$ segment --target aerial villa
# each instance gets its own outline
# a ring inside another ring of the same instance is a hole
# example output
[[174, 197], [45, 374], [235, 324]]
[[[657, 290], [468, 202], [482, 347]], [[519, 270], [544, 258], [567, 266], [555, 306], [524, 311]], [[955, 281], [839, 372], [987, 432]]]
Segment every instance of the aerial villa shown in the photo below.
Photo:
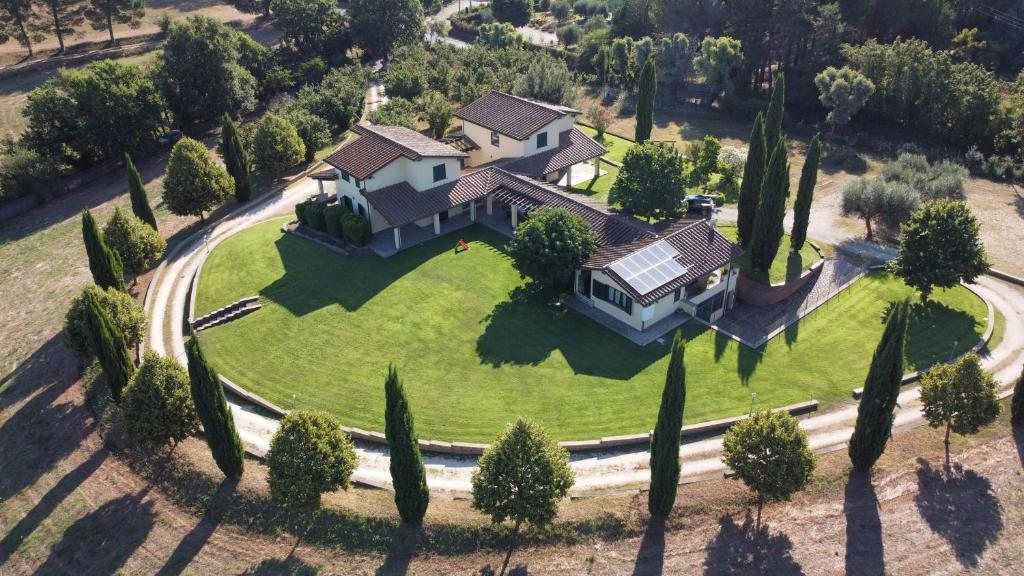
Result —
[[382, 257], [473, 223], [481, 223], [508, 235], [533, 212], [547, 208], [562, 208], [583, 217], [596, 237], [598, 249], [574, 274], [576, 298], [572, 306], [599, 321], [639, 334], [658, 331], [682, 318], [694, 317], [712, 323], [734, 305], [738, 269], [733, 264], [743, 251], [702, 218], [683, 218], [651, 224], [614, 211], [606, 204], [559, 188], [573, 181], [573, 172], [588, 179], [597, 173], [605, 148], [575, 127], [576, 110], [493, 91], [456, 113], [463, 126], [441, 142], [404, 127], [360, 125], [352, 129], [359, 136], [325, 158], [332, 168], [315, 174], [323, 200], [329, 199], [324, 182], [334, 182], [334, 199], [371, 222], [372, 248]]

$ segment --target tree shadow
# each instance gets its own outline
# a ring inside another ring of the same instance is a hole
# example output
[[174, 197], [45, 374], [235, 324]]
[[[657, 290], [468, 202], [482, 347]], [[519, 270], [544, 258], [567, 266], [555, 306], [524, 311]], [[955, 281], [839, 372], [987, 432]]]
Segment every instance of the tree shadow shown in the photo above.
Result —
[[802, 567], [792, 558], [793, 543], [784, 533], [770, 534], [766, 524], [756, 530], [751, 513], [748, 511], [741, 526], [729, 516], [722, 516], [719, 521], [720, 529], [714, 540], [708, 545], [708, 554], [704, 563], [704, 575], [709, 576], [724, 576], [746, 574], [769, 574], [775, 576], [803, 575]]
[[224, 513], [224, 509], [229, 495], [234, 492], [237, 486], [237, 481], [225, 478], [221, 483], [201, 519], [179, 543], [170, 557], [157, 574], [157, 576], [168, 576], [181, 574], [188, 565], [203, 548], [213, 533], [221, 523]]
[[403, 576], [408, 573], [410, 563], [415, 554], [418, 542], [423, 533], [421, 529], [401, 524], [395, 532], [390, 543], [384, 563], [376, 571], [376, 576], [389, 576], [394, 575]]
[[[944, 362], [955, 356], [967, 351], [978, 342], [985, 326], [967, 312], [956, 310], [940, 302], [931, 300], [926, 303], [915, 302], [911, 307], [905, 346], [905, 355], [910, 369], [923, 371], [940, 362]], [[954, 345], [948, 345], [949, 340], [954, 340]], [[937, 346], [936, 337], [941, 340]]]
[[846, 573], [867, 576], [885, 576], [884, 547], [876, 493], [869, 474], [852, 471], [845, 488], [844, 514], [846, 521], [846, 546], [845, 565]]
[[36, 574], [116, 574], [128, 559], [146, 540], [155, 523], [155, 514], [152, 501], [145, 501], [149, 487], [135, 494], [127, 494], [107, 502], [92, 512], [82, 517], [65, 530], [62, 539], [52, 549], [45, 563], [36, 570]]
[[652, 517], [648, 522], [640, 545], [632, 574], [636, 576], [662, 576], [664, 568], [665, 538], [665, 524], [663, 520]]
[[306, 563], [290, 554], [289, 556], [283, 559], [266, 559], [257, 564], [252, 566], [242, 573], [243, 576], [279, 576], [283, 575], [294, 576], [315, 576], [318, 572], [317, 568]]
[[787, 325], [784, 331], [784, 338], [787, 348], [791, 348], [797, 342], [799, 335], [799, 329], [800, 321], [795, 321]]
[[1012, 426], [1012, 435], [1017, 449], [1018, 455], [1022, 468], [1024, 468], [1024, 424], [1020, 425]]
[[751, 378], [760, 363], [763, 359], [766, 344], [756, 349], [746, 345], [739, 345], [738, 350], [737, 372], [744, 386], [748, 386]]
[[727, 349], [732, 339], [721, 332], [716, 330], [714, 333], [714, 359], [715, 363], [719, 362]]
[[495, 306], [489, 315], [482, 320], [486, 325], [476, 344], [476, 352], [482, 364], [497, 367], [508, 364], [517, 365], [538, 365], [547, 359], [556, 349], [560, 352], [576, 374], [594, 375], [617, 380], [628, 380], [665, 356], [669, 351], [664, 347], [657, 346], [639, 347], [609, 330], [594, 323], [589, 319], [552, 301], [551, 295], [530, 282], [511, 291], [508, 298]]
[[933, 467], [925, 460], [918, 457], [918, 472], [919, 492], [915, 499], [918, 510], [933, 532], [944, 538], [953, 548], [958, 561], [965, 567], [976, 567], [989, 544], [995, 542], [1003, 528], [1002, 507], [992, 489], [991, 481], [957, 463], [948, 471]]
[[799, 277], [803, 272], [803, 255], [798, 251], [790, 251], [787, 256], [786, 271], [786, 280], [789, 281]]

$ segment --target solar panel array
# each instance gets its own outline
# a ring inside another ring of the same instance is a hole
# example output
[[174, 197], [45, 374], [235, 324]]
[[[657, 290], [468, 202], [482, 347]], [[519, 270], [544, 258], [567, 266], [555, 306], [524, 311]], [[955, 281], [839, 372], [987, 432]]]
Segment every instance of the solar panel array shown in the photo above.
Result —
[[678, 251], [666, 242], [662, 240], [612, 264], [610, 268], [639, 293], [643, 295], [685, 274], [687, 269], [674, 259], [680, 256]]

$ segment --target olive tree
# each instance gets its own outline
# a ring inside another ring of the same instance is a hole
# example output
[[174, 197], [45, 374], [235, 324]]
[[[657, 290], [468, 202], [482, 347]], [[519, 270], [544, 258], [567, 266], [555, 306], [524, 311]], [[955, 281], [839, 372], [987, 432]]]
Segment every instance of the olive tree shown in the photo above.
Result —
[[830, 110], [827, 117], [827, 122], [834, 128], [838, 126], [845, 126], [851, 119], [867, 102], [874, 90], [874, 84], [866, 77], [857, 71], [848, 67], [837, 68], [830, 66], [821, 72], [815, 77], [814, 81], [819, 93], [819, 101]]
[[920, 205], [919, 195], [907, 185], [896, 182], [887, 182], [881, 178], [860, 178], [848, 184], [843, 191], [841, 210], [844, 216], [856, 216], [862, 219], [866, 226], [866, 240], [873, 241], [874, 233], [873, 224], [880, 223], [891, 228], [895, 228], [908, 219]]
[[932, 428], [945, 427], [944, 443], [945, 447], [946, 467], [950, 467], [950, 432], [965, 435], [976, 433], [981, 427], [994, 421], [1000, 412], [1001, 406], [998, 400], [995, 381], [991, 374], [983, 372], [978, 355], [968, 354], [952, 364], [942, 364], [931, 369], [922, 377], [920, 393], [925, 417]]

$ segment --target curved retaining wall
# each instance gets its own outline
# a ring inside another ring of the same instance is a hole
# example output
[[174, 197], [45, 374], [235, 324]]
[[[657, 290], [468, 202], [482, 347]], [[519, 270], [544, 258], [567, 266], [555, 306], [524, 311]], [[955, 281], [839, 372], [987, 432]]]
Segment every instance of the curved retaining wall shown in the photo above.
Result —
[[820, 275], [824, 262], [824, 254], [817, 244], [811, 242], [807, 243], [818, 253], [819, 259], [813, 266], [799, 277], [782, 284], [767, 285], [749, 278], [741, 273], [737, 280], [737, 296], [739, 300], [750, 305], [762, 307], [776, 304], [796, 293]]

